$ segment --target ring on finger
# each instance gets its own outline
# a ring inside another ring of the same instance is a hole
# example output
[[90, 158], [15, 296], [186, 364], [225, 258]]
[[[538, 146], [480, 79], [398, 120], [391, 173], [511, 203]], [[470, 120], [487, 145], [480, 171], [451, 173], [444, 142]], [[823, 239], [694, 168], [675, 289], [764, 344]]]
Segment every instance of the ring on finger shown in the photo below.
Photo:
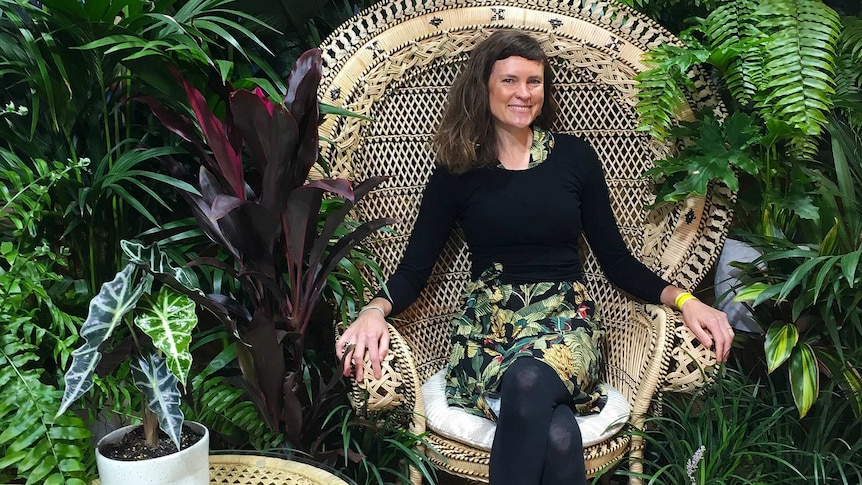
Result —
[[355, 344], [350, 340], [348, 340], [344, 342], [342, 349], [342, 353], [343, 355], [347, 355], [348, 353], [352, 352], [355, 347]]

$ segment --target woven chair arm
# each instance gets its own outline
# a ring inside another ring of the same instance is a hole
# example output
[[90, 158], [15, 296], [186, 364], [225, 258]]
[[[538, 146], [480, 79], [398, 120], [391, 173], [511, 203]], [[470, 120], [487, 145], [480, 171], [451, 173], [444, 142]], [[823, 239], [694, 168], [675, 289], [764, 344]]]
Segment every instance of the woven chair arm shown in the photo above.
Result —
[[680, 314], [676, 311], [671, 311], [675, 321], [669, 326], [673, 342], [670, 357], [670, 369], [662, 386], [663, 391], [687, 393], [693, 393], [711, 381], [717, 369], [717, 363], [715, 353], [703, 345], [689, 328], [684, 324]]
[[410, 423], [411, 431], [418, 434], [424, 432], [424, 407], [421, 395], [421, 386], [411, 350], [406, 341], [391, 324], [387, 324], [390, 337], [389, 351], [381, 364], [381, 379], [375, 379], [370, 360], [366, 357], [363, 363], [363, 378], [360, 383], [351, 377], [351, 404], [360, 414], [379, 411], [402, 412]]
[[651, 349], [645, 356], [642, 364], [643, 372], [632, 408], [632, 415], [631, 424], [638, 428], [642, 429], [655, 395], [668, 372], [670, 361], [670, 348], [672, 344], [672, 330], [678, 317], [668, 306], [647, 304], [635, 309], [636, 313], [650, 322], [652, 332], [643, 338], [650, 340], [642, 342], [642, 348]]

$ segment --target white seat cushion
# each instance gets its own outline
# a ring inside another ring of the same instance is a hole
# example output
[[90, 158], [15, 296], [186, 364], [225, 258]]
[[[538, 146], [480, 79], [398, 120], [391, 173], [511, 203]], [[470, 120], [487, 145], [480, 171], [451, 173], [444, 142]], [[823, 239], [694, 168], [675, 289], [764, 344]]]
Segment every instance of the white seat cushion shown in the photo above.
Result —
[[[424, 402], [426, 419], [428, 428], [437, 434], [482, 450], [490, 451], [497, 425], [491, 420], [468, 413], [460, 408], [448, 406], [445, 395], [445, 385], [446, 369], [444, 368], [432, 376], [421, 388]], [[617, 434], [630, 417], [630, 406], [624, 396], [610, 385], [605, 384], [608, 394], [608, 401], [600, 413], [576, 418], [581, 430], [584, 447], [600, 443]]]

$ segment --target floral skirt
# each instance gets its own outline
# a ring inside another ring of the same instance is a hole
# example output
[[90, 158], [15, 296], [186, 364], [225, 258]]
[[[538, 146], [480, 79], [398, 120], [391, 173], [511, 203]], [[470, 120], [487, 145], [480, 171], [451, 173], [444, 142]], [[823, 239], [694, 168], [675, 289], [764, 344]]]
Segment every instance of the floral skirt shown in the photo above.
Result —
[[449, 404], [463, 408], [467, 412], [496, 420], [496, 411], [493, 405], [499, 396], [500, 384], [507, 368], [518, 358], [534, 358], [551, 366], [572, 394], [575, 411], [581, 414], [598, 412], [608, 398], [603, 387], [597, 384], [602, 364], [600, 341], [604, 332], [594, 303], [581, 282], [553, 282], [522, 284], [502, 284], [498, 278], [503, 268], [498, 264], [485, 271], [481, 277], [467, 286], [464, 309], [455, 317], [452, 332], [452, 351], [448, 365], [446, 395]]

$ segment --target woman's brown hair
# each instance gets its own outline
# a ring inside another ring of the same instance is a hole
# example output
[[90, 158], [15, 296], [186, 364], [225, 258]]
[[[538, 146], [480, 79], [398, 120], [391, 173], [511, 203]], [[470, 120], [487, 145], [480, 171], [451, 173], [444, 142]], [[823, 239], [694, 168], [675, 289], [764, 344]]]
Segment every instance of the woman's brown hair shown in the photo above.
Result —
[[463, 70], [453, 83], [439, 128], [431, 142], [437, 156], [437, 161], [452, 173], [461, 174], [473, 168], [491, 165], [496, 159], [496, 134], [489, 104], [488, 80], [495, 62], [514, 56], [541, 62], [544, 68], [544, 103], [541, 111], [532, 124], [548, 131], [556, 120], [557, 106], [553, 96], [552, 72], [546, 56], [537, 40], [523, 32], [515, 30], [502, 30], [494, 33], [476, 47], [472, 52]]

